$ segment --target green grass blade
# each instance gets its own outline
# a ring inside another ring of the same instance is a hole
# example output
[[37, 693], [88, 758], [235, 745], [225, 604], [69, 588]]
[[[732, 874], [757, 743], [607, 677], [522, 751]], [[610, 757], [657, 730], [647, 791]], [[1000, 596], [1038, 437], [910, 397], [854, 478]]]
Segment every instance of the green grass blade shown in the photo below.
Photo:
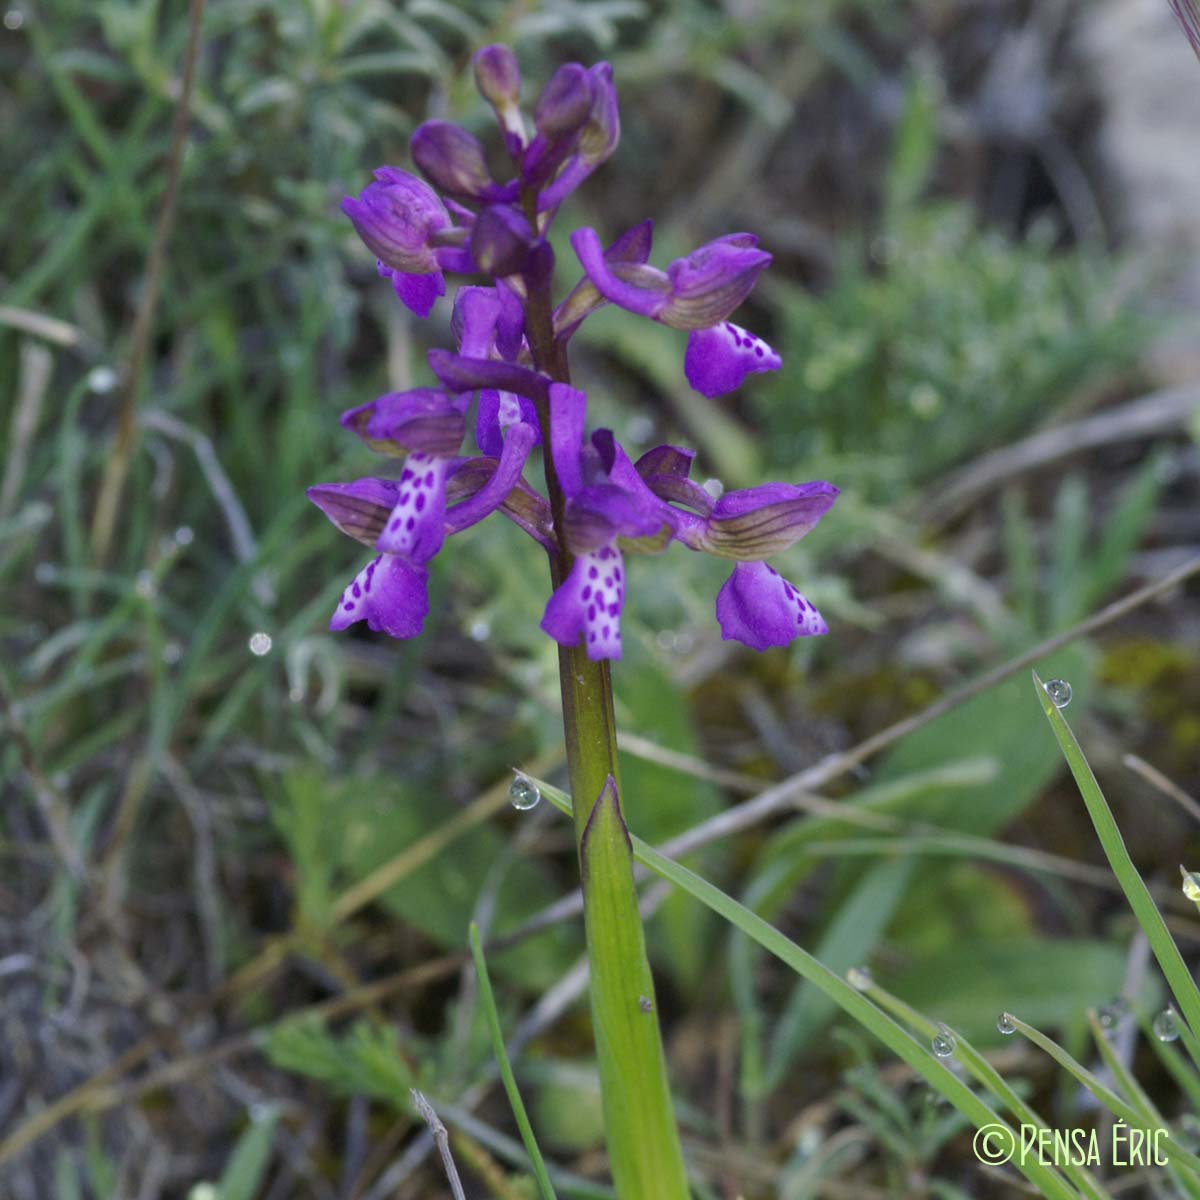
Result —
[[1041, 680], [1034, 671], [1033, 678], [1040, 702], [1082, 796], [1108, 861], [1121, 886], [1139, 924], [1145, 934], [1173, 995], [1181, 1018], [1194, 1036], [1200, 1030], [1200, 993], [1151, 895], [1132, 862], [1116, 822], [1094, 775], [1068, 723], [1047, 694]]
[[[993, 1095], [1022, 1125], [1044, 1130], [1048, 1128], [1044, 1120], [1020, 1097], [999, 1072], [964, 1036], [954, 1029], [956, 1044], [955, 1055], [970, 1075]], [[868, 997], [918, 1031], [924, 1038], [931, 1039], [938, 1031], [938, 1025], [877, 984], [872, 982], [864, 991]], [[1094, 1200], [1111, 1200], [1110, 1195], [1084, 1167], [1075, 1165], [1068, 1158], [1060, 1168], [1082, 1194]]]
[[[828, 995], [844, 1011], [870, 1031], [932, 1087], [978, 1127], [1004, 1125], [997, 1114], [956, 1077], [954, 1073], [874, 1003], [760, 917], [693, 872], [662, 855], [636, 837], [632, 838], [634, 859], [689, 893]], [[1015, 1156], [1026, 1160], [1012, 1164], [1049, 1200], [1078, 1200], [1078, 1194], [1052, 1169], [1027, 1156]], [[568, 816], [572, 814], [571, 798], [550, 784], [535, 780], [543, 796]], [[1015, 1140], [1020, 1134], [1010, 1130]]]
[[542, 1200], [556, 1200], [555, 1193], [515, 1080], [507, 1054], [477, 924], [472, 922], [469, 928], [470, 946], [476, 969], [479, 995], [492, 1039], [493, 1049], [502, 1081], [521, 1135]]

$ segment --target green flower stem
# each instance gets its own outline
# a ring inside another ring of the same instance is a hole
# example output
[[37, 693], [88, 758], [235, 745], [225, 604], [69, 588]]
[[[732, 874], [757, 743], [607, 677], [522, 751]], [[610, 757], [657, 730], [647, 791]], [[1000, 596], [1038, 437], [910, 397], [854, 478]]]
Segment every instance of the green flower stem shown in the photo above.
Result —
[[[689, 1192], [667, 1075], [651, 975], [632, 872], [632, 850], [619, 801], [616, 730], [609, 664], [589, 660], [582, 644], [558, 649], [568, 775], [572, 794], [584, 798], [574, 815], [582, 881], [591, 1002], [607, 1144], [614, 1184], [621, 1200], [687, 1200]], [[528, 291], [526, 330], [537, 369], [561, 383], [571, 382], [565, 348], [554, 339], [549, 285]], [[565, 502], [552, 462], [549, 413], [540, 413], [546, 475], [558, 546], [549, 563], [555, 588], [570, 572], [572, 558], [562, 533]], [[525, 196], [525, 206], [534, 224], [537, 197]]]

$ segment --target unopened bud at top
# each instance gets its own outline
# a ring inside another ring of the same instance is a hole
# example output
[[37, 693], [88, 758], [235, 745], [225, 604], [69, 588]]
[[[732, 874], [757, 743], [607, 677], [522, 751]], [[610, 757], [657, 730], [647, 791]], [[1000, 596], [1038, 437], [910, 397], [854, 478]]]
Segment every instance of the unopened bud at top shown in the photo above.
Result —
[[477, 89], [493, 108], [500, 109], [518, 103], [521, 84], [521, 76], [515, 53], [508, 47], [501, 44], [493, 44], [478, 50], [473, 59], [474, 75]]
[[591, 114], [594, 96], [593, 80], [589, 72], [579, 64], [569, 63], [560, 66], [542, 91], [535, 105], [534, 118], [539, 135], [548, 139], [565, 137], [578, 131]]
[[415, 163], [431, 182], [448, 194], [471, 199], [489, 198], [495, 194], [497, 187], [489, 173], [481, 143], [465, 129], [449, 122], [434, 120], [423, 123], [413, 134], [410, 148]]

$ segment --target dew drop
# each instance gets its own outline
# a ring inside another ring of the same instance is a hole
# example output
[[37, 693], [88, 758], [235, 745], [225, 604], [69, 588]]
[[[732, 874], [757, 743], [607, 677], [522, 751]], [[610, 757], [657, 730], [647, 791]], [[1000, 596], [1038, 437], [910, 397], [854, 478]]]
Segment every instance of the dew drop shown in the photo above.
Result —
[[1103, 1030], [1114, 1031], [1120, 1023], [1124, 1008], [1123, 1003], [1118, 1000], [1102, 1006], [1097, 1012], [1097, 1018]]
[[161, 658], [163, 662], [168, 665], [173, 665], [178, 663], [182, 659], [183, 653], [182, 645], [177, 640], [170, 640], [163, 647]]
[[847, 980], [857, 991], [867, 991], [873, 986], [874, 982], [872, 974], [868, 966], [857, 966], [850, 968], [847, 972]]
[[931, 1048], [935, 1056], [943, 1059], [951, 1057], [954, 1053], [957, 1047], [956, 1039], [947, 1025], [939, 1024], [938, 1031], [931, 1040]]
[[257, 631], [249, 637], [248, 646], [251, 653], [258, 657], [263, 657], [271, 651], [273, 642], [269, 634], [263, 631]]
[[1010, 1036], [1016, 1032], [1016, 1026], [1011, 1015], [1006, 1012], [1002, 1012], [998, 1018], [996, 1025], [998, 1031], [1001, 1035]]
[[716, 478], [708, 478], [702, 485], [703, 489], [708, 495], [714, 499], [718, 499], [723, 495], [724, 489], [724, 485], [720, 479]]
[[1072, 698], [1072, 689], [1070, 684], [1062, 679], [1052, 679], [1044, 684], [1045, 691], [1057, 709], [1063, 709], [1069, 704]]
[[194, 531], [189, 525], [181, 525], [174, 531], [174, 540], [178, 546], [183, 547], [190, 545], [194, 540]]
[[288, 695], [289, 699], [292, 703], [303, 703], [305, 696], [305, 692], [303, 688], [299, 686], [293, 686], [289, 691]]
[[117, 384], [118, 378], [116, 371], [111, 367], [102, 365], [94, 368], [87, 374], [87, 385], [92, 392], [99, 394], [105, 394], [111, 392]]
[[1179, 1035], [1178, 1021], [1173, 1010], [1169, 1008], [1156, 1015], [1152, 1024], [1152, 1030], [1156, 1038], [1161, 1042], [1172, 1042], [1178, 1039]]
[[643, 995], [639, 997], [638, 1003], [640, 1011], [644, 1013], [652, 1013], [654, 1009], [653, 1001]]
[[54, 568], [51, 564], [43, 562], [38, 564], [34, 572], [35, 581], [41, 584], [47, 584], [53, 581], [56, 577], [56, 572]]
[[1182, 888], [1184, 896], [1195, 904], [1200, 905], [1200, 878], [1196, 873], [1188, 872], [1181, 864], [1180, 869], [1183, 877]]
[[10, 31], [17, 31], [21, 29], [24, 23], [24, 14], [19, 8], [11, 8], [4, 13], [3, 20], [4, 27]]
[[491, 631], [491, 627], [488, 621], [484, 619], [477, 619], [471, 623], [468, 630], [468, 634], [472, 640], [479, 642], [485, 641], [490, 635]]
[[532, 809], [539, 803], [541, 796], [539, 789], [526, 777], [518, 775], [514, 779], [509, 789], [510, 802], [515, 809], [525, 811]]
[[153, 574], [148, 570], [142, 570], [136, 575], [135, 590], [138, 596], [144, 599], [153, 599], [157, 593], [157, 586]]

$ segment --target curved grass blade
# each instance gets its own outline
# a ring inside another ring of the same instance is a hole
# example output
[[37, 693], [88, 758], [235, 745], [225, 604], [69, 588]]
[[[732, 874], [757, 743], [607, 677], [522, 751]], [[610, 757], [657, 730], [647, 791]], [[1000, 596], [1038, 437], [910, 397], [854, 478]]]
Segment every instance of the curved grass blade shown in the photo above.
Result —
[[476, 969], [479, 995], [489, 1029], [499, 1072], [523, 1141], [542, 1200], [556, 1200], [555, 1193], [517, 1086], [507, 1054], [477, 924], [472, 921], [469, 927], [470, 946]]
[[1200, 1029], [1200, 993], [1152, 897], [1131, 859], [1112, 813], [1093, 773], [1067, 721], [1048, 695], [1035, 671], [1033, 678], [1040, 702], [1079, 789], [1107, 859], [1146, 937], [1174, 997], [1180, 1015], [1193, 1039], [1184, 1039], [1190, 1050], [1196, 1045], [1194, 1037]]

